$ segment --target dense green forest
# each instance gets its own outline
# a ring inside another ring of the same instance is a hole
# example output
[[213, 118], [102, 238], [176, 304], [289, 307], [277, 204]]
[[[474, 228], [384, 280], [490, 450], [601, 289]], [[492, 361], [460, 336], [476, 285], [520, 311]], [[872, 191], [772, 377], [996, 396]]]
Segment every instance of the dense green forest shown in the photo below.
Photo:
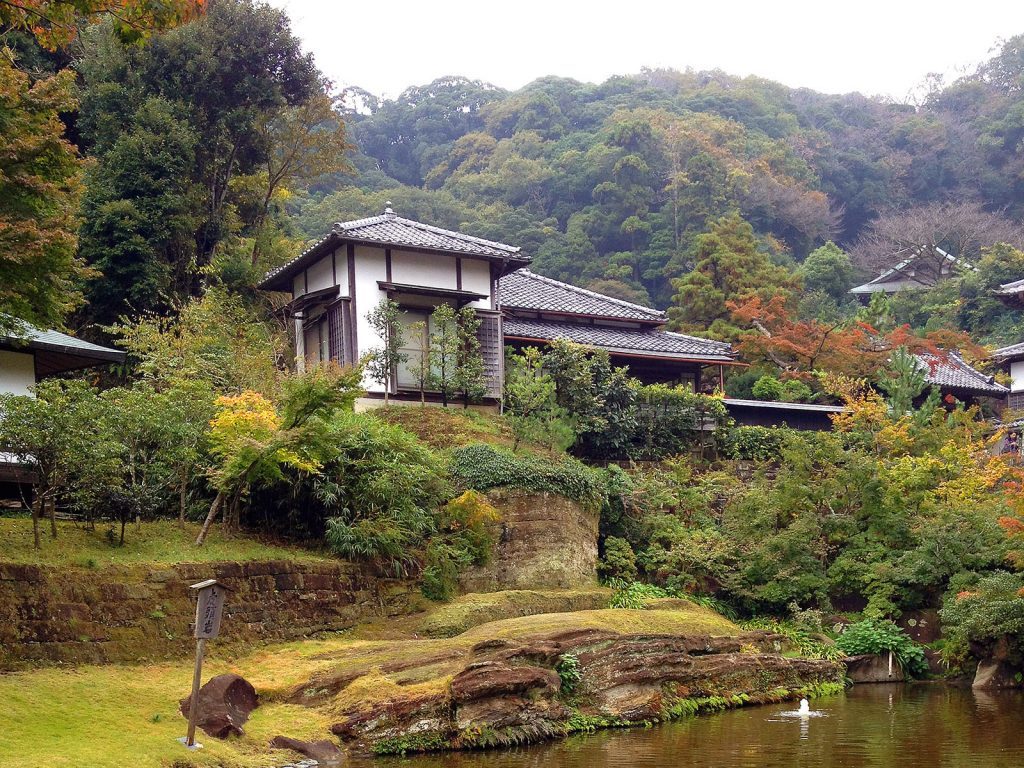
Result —
[[[33, 135], [50, 159], [35, 169], [24, 200], [0, 212], [33, 254], [2, 262], [6, 313], [43, 325], [68, 325], [88, 337], [110, 339], [109, 326], [124, 315], [172, 311], [214, 284], [258, 304], [253, 285], [264, 271], [285, 261], [337, 221], [379, 213], [388, 199], [405, 216], [520, 245], [543, 274], [669, 310], [674, 327], [741, 343], [751, 325], [736, 318], [737, 308], [783, 295], [785, 321], [869, 322], [884, 333], [904, 323], [921, 332], [958, 328], [984, 344], [1018, 340], [1019, 314], [985, 299], [989, 287], [1024, 274], [1018, 251], [1006, 248], [979, 273], [967, 274], [921, 299], [879, 302], [867, 313], [850, 300], [848, 288], [883, 268], [905, 232], [979, 263], [999, 241], [1020, 247], [1024, 195], [1024, 36], [1012, 38], [973, 72], [947, 85], [935, 80], [919, 104], [899, 104], [855, 94], [830, 95], [722, 72], [650, 70], [592, 85], [551, 75], [514, 91], [453, 75], [384, 100], [356, 87], [337, 94], [292, 32], [285, 12], [247, 0], [221, 0], [194, 18], [180, 14], [150, 33], [144, 44], [101, 13], [58, 47], [8, 18], [4, 78], [5, 132]], [[31, 100], [31, 120], [12, 119]]]
[[521, 245], [534, 256], [537, 271], [666, 307], [673, 298], [672, 282], [693, 268], [696, 239], [714, 219], [736, 210], [754, 227], [760, 246], [776, 263], [792, 266], [829, 238], [848, 249], [879, 214], [950, 200], [970, 200], [1018, 219], [1024, 209], [1022, 39], [1014, 38], [972, 74], [946, 86], [936, 85], [920, 105], [890, 103], [856, 94], [826, 95], [753, 77], [737, 78], [722, 72], [647, 71], [594, 85], [551, 76], [513, 92], [457, 76], [409, 89], [393, 100], [381, 100], [355, 88], [346, 93], [359, 175], [318, 184], [289, 205], [303, 234], [313, 236], [336, 220], [376, 210], [385, 197], [395, 201], [398, 211]]

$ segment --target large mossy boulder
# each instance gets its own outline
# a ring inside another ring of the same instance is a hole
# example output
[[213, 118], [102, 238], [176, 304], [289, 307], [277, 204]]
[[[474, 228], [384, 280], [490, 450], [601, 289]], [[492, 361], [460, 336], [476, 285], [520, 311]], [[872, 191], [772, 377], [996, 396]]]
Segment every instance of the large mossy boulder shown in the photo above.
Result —
[[464, 592], [490, 592], [503, 590], [554, 589], [576, 589], [596, 585], [597, 548], [599, 511], [586, 509], [582, 504], [553, 493], [506, 489], [493, 489], [487, 493], [489, 501], [501, 514], [500, 529], [496, 550], [489, 564], [468, 569], [460, 580]]

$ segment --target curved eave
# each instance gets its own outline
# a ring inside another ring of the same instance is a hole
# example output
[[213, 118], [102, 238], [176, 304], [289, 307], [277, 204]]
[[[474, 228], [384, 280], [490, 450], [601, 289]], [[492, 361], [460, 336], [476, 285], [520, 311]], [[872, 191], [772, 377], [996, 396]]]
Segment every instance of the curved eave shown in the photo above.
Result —
[[294, 276], [318, 259], [343, 244], [350, 243], [381, 248], [390, 248], [414, 253], [435, 254], [474, 259], [502, 264], [501, 276], [530, 264], [531, 258], [518, 252], [510, 252], [506, 255], [484, 254], [468, 250], [414, 246], [404, 243], [367, 238], [332, 232], [316, 243], [308, 250], [292, 262], [281, 267], [277, 272], [264, 278], [256, 287], [262, 290], [281, 291], [291, 291], [292, 287], [291, 282]]
[[[747, 364], [739, 362], [732, 357], [723, 355], [704, 355], [684, 353], [653, 352], [580, 342], [582, 346], [602, 349], [617, 356], [641, 359], [680, 362], [746, 367]], [[520, 342], [542, 344], [551, 344], [554, 339], [505, 334], [504, 339]]]

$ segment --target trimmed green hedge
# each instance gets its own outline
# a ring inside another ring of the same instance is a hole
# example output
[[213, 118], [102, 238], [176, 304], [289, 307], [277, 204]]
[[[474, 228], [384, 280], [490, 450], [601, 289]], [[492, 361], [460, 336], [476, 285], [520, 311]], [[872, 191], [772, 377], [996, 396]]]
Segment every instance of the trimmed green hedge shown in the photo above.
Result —
[[600, 473], [571, 458], [565, 458], [559, 461], [526, 454], [520, 454], [483, 444], [476, 444], [452, 449], [449, 460], [449, 474], [453, 482], [462, 489], [484, 491], [494, 488], [505, 487], [558, 494], [592, 508], [599, 507], [603, 494]]

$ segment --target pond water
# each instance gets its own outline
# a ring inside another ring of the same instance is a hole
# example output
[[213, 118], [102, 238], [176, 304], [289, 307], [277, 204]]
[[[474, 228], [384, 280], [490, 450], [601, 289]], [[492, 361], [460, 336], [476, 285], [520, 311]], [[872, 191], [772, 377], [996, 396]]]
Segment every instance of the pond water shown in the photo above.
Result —
[[381, 768], [601, 768], [789, 768], [830, 766], [913, 768], [1024, 768], [1024, 695], [1020, 693], [984, 693], [938, 684], [910, 685], [859, 685], [844, 694], [815, 700], [810, 705], [817, 716], [809, 718], [786, 716], [796, 704], [754, 707], [701, 716], [647, 729], [605, 731], [532, 747], [512, 750], [381, 759], [365, 764]]

